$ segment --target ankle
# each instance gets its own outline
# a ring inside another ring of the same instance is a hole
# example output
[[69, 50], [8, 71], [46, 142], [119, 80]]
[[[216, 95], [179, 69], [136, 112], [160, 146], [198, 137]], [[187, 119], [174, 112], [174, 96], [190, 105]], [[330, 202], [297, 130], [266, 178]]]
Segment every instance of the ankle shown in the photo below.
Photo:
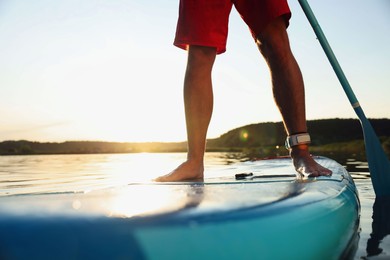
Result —
[[188, 162], [199, 163], [203, 163], [204, 159], [204, 153], [192, 153], [188, 152], [187, 155], [187, 160]]
[[204, 161], [203, 157], [188, 156], [186, 162], [187, 164], [198, 167], [203, 167], [204, 163]]
[[290, 156], [293, 158], [295, 158], [310, 155], [309, 150], [309, 146], [306, 144], [301, 144], [290, 148], [289, 151]]

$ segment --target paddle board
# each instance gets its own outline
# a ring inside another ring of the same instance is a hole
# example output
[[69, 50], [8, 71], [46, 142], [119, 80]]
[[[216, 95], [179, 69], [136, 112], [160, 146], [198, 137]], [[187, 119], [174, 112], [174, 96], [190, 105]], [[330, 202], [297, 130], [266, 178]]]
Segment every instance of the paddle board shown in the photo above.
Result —
[[358, 237], [360, 205], [356, 188], [352, 179], [346, 170], [336, 162], [324, 157], [315, 157], [317, 162], [333, 171], [333, 176], [304, 179], [297, 178], [290, 159], [284, 158], [237, 163], [230, 171], [217, 174], [207, 174], [204, 182], [144, 183], [133, 183], [120, 187], [81, 193], [67, 193], [7, 196], [0, 197], [0, 259], [302, 259], [339, 259], [351, 254]]

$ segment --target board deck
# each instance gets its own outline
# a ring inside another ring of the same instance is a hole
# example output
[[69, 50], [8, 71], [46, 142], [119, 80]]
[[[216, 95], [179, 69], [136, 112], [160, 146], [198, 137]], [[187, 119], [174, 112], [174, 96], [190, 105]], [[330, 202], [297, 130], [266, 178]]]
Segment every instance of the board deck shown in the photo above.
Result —
[[[208, 178], [203, 182], [145, 183], [132, 183], [126, 186], [81, 193], [71, 193], [6, 196], [0, 198], [0, 258], [21, 259], [34, 257], [64, 259], [77, 258], [176, 259], [254, 259], [321, 259], [337, 259], [346, 254], [356, 238], [359, 221], [360, 206], [356, 189], [352, 179], [346, 170], [336, 162], [324, 157], [319, 157], [315, 160], [334, 171], [332, 176], [306, 179], [298, 179], [291, 165], [291, 159], [281, 159], [263, 160], [241, 163], [237, 170]], [[251, 173], [254, 175], [238, 180], [234, 176], [238, 173]]]

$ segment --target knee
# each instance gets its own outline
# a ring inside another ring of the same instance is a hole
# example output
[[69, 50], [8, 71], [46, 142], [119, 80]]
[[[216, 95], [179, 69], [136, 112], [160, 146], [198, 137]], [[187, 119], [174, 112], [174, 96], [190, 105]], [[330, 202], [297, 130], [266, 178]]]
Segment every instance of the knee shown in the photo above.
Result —
[[194, 46], [189, 46], [188, 51], [187, 70], [187, 74], [191, 75], [192, 74], [198, 75], [200, 73], [211, 73], [212, 68], [214, 63], [217, 51], [217, 49], [212, 47]]
[[291, 55], [291, 51], [288, 37], [285, 25], [280, 23], [280, 21], [276, 21], [276, 23], [269, 25], [263, 32], [259, 34], [256, 40], [256, 45], [257, 43], [258, 48], [262, 54], [267, 60], [276, 61], [283, 61]]
[[271, 61], [278, 62], [282, 62], [289, 58], [291, 54], [291, 50], [288, 41], [287, 42], [282, 38], [277, 38], [275, 37], [270, 40], [269, 39], [260, 41], [261, 40], [257, 40], [257, 44], [260, 51], [266, 60]]
[[188, 49], [188, 65], [202, 66], [203, 68], [204, 66], [208, 67], [213, 65], [216, 55], [216, 48], [214, 47], [210, 47], [200, 46], [191, 45]]

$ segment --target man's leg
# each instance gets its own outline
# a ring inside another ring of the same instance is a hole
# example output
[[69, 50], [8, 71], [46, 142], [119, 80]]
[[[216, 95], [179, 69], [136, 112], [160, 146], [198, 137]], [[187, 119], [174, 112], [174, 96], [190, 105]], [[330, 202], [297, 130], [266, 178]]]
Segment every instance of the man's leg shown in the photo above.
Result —
[[[291, 51], [288, 36], [286, 30], [286, 25], [283, 17], [279, 17], [269, 24], [257, 37], [257, 44], [260, 51], [266, 60], [270, 69], [275, 101], [281, 113], [286, 131], [288, 135], [307, 132], [305, 109], [304, 85], [301, 72], [297, 63]], [[293, 147], [290, 152], [296, 170], [301, 174], [311, 176], [331, 175], [331, 171], [323, 167], [315, 162], [310, 155], [308, 149], [308, 145], [304, 144]]]
[[210, 122], [213, 108], [213, 96], [211, 74], [216, 55], [216, 48], [211, 47], [193, 46], [189, 46], [187, 66], [184, 82], [184, 99], [187, 131], [188, 147], [188, 151], [187, 160], [177, 168], [168, 174], [157, 178], [156, 181], [177, 181], [203, 179], [204, 165], [203, 161], [205, 151], [207, 130]]

